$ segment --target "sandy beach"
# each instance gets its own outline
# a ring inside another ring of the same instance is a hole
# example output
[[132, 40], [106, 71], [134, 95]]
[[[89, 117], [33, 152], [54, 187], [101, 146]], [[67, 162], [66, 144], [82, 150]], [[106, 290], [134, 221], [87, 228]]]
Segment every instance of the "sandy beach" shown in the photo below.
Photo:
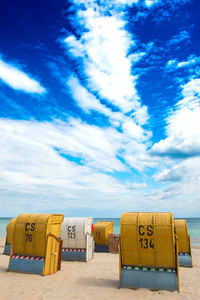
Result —
[[62, 267], [60, 272], [44, 277], [37, 275], [16, 273], [12, 272], [7, 272], [9, 257], [2, 254], [4, 245], [4, 239], [0, 239], [0, 299], [5, 300], [9, 299], [23, 300], [70, 299], [89, 299], [87, 300], [118, 299], [169, 299], [176, 300], [174, 299], [195, 300], [200, 299], [200, 247], [192, 247], [194, 267], [192, 269], [186, 268], [180, 268], [180, 286], [181, 292], [153, 291], [142, 289], [135, 290], [129, 289], [118, 289], [118, 282], [119, 271], [118, 266], [118, 254], [95, 253], [94, 259], [88, 263], [80, 262], [62, 262]]

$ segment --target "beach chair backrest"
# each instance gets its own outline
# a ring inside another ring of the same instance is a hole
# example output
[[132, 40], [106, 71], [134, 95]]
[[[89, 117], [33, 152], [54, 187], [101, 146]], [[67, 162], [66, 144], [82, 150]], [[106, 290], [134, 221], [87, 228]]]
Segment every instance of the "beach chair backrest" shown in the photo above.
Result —
[[93, 222], [93, 218], [89, 217], [87, 218], [64, 218], [64, 220], [61, 227], [60, 237], [63, 241], [63, 246], [64, 248], [77, 249], [85, 249], [87, 245], [87, 236], [85, 235], [89, 234], [91, 235], [92, 224]]
[[34, 273], [44, 275], [51, 274], [55, 272], [60, 269], [59, 260], [59, 256], [61, 256], [62, 247], [61, 246], [61, 242], [58, 238], [60, 233], [61, 224], [65, 215], [59, 214], [21, 214], [17, 217], [14, 229], [10, 261], [9, 265], [8, 270], [12, 270], [21, 272]]
[[97, 245], [108, 245], [109, 234], [113, 234], [113, 229], [114, 223], [111, 221], [98, 221], [94, 226], [93, 234], [95, 243]]
[[13, 236], [15, 226], [16, 220], [16, 218], [14, 218], [10, 220], [6, 228], [6, 244], [11, 244]]
[[178, 244], [179, 252], [191, 253], [190, 252], [190, 237], [188, 232], [188, 228], [186, 220], [176, 220], [174, 221], [175, 225], [176, 233], [178, 240]]
[[[132, 284], [134, 288], [143, 287], [154, 289], [165, 289], [174, 290], [179, 289], [178, 272], [178, 255], [176, 239], [174, 227], [174, 219], [172, 213], [144, 213], [134, 212], [132, 213], [123, 213], [121, 218], [120, 229], [120, 274], [122, 271], [122, 286], [128, 284], [130, 288]], [[160, 275], [153, 274], [154, 271], [158, 271]], [[166, 274], [168, 273], [173, 273], [172, 276]], [[162, 271], [165, 273], [164, 277], [161, 273]], [[139, 271], [136, 275], [134, 271]]]
[[179, 261], [179, 265], [183, 267], [191, 267], [193, 266], [192, 261], [192, 255], [191, 246], [190, 237], [186, 220], [176, 220], [174, 221], [175, 225], [175, 229], [178, 242]]

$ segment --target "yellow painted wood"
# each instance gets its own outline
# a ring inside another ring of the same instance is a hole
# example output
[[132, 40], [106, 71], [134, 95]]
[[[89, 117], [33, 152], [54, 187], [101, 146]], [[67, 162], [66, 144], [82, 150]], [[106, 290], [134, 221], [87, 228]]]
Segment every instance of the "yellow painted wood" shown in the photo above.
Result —
[[58, 268], [58, 264], [59, 250], [59, 243], [54, 237], [50, 236], [49, 236], [47, 240], [46, 260], [46, 261], [43, 273], [43, 275], [48, 275], [56, 272]]
[[188, 230], [188, 228], [186, 220], [176, 220], [174, 221], [175, 225], [176, 233], [178, 240], [179, 253], [180, 252], [189, 253], [191, 254], [190, 242], [190, 238]]
[[121, 218], [120, 229], [120, 248], [121, 258], [122, 264], [129, 265], [139, 266], [144, 267], [157, 267], [176, 268], [177, 266], [176, 259], [178, 259], [176, 253], [175, 246], [174, 221], [172, 213], [124, 213]]
[[113, 225], [114, 225], [112, 221], [99, 221], [101, 222], [97, 222], [94, 226], [93, 237], [94, 235], [94, 240], [97, 245], [106, 245], [108, 244], [108, 240], [109, 234], [113, 234]]
[[12, 242], [14, 230], [16, 221], [16, 218], [14, 218], [10, 220], [6, 228], [7, 235], [6, 236], [6, 242], [7, 244], [11, 244]]
[[[57, 271], [58, 265], [59, 247], [59, 243], [56, 238], [58, 238], [60, 233], [61, 225], [65, 215], [59, 214], [21, 214], [17, 217], [13, 237], [13, 253], [23, 255], [38, 256], [45, 257], [45, 264], [44, 268], [43, 275], [51, 274]], [[50, 233], [54, 235], [54, 237], [48, 236]]]

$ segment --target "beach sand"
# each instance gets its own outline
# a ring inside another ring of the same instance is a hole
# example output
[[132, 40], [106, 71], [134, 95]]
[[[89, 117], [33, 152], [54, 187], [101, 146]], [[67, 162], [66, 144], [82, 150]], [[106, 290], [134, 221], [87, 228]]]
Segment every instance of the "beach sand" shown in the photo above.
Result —
[[145, 300], [152, 299], [168, 299], [173, 300], [178, 299], [189, 300], [193, 299], [197, 300], [200, 299], [200, 247], [192, 248], [193, 260], [194, 268], [180, 268], [180, 286], [181, 292], [153, 291], [142, 289], [132, 290], [134, 289], [118, 289], [119, 280], [118, 255], [106, 253], [95, 253], [94, 259], [88, 263], [80, 262], [62, 262], [62, 266], [61, 271], [49, 276], [44, 276], [11, 272], [7, 272], [9, 257], [2, 254], [5, 240], [1, 239], [0, 242], [0, 300], [12, 299], [17, 300], [44, 300], [73, 299], [102, 300], [111, 299], [115, 300], [122, 299], [141, 299]]

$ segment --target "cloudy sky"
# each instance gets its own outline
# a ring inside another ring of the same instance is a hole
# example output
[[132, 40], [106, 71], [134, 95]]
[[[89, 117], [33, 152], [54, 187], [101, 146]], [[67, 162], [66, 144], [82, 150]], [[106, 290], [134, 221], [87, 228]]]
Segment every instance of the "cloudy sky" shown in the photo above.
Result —
[[75, 0], [28, 0], [13, 1], [7, 0], [0, 3], [0, 208], [0, 216], [14, 216], [21, 212], [63, 212], [68, 216], [118, 217], [125, 211], [173, 211], [177, 217], [200, 217], [200, 21], [199, 17], [200, 5], [199, 0], [101, 0], [97, 1]]

